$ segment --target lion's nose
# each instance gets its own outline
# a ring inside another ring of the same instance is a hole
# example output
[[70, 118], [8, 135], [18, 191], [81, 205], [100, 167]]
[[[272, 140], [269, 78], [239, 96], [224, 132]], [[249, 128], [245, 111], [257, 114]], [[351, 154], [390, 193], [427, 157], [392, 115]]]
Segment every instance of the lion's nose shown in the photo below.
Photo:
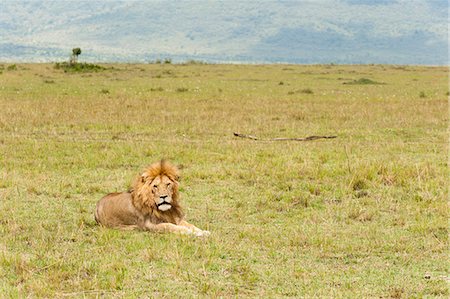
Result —
[[167, 195], [162, 195], [161, 194], [160, 199], [164, 200], [169, 196]]

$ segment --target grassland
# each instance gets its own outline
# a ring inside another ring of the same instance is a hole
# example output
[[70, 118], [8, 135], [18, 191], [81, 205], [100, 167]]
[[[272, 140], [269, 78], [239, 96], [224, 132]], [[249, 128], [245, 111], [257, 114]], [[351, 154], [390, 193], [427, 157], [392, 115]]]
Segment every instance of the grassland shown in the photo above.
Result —
[[[103, 65], [107, 69], [92, 73], [65, 73], [49, 64], [2, 64], [0, 78], [0, 293], [2, 297], [96, 298], [195, 297], [276, 297], [395, 298], [448, 297], [448, 103], [448, 70], [442, 67], [354, 66], [325, 65], [315, 66], [276, 65]], [[124, 232], [97, 227], [93, 218], [94, 203], [106, 193], [126, 190], [135, 175], [145, 166], [164, 157], [183, 168], [181, 193], [189, 221], [213, 233], [208, 239], [140, 232]], [[336, 139], [305, 142], [264, 142], [241, 139], [231, 135], [235, 131], [265, 138], [319, 135], [339, 135]]]

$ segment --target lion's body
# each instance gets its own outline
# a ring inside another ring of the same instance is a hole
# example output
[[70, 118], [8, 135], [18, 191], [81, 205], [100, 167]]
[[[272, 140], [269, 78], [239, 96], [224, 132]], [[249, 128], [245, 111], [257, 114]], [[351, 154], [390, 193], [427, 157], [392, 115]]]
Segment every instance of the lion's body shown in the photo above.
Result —
[[103, 226], [115, 228], [122, 228], [125, 226], [132, 226], [143, 227], [145, 216], [141, 213], [133, 206], [131, 193], [127, 192], [122, 193], [111, 193], [102, 198], [97, 204], [95, 216], [96, 221]]
[[185, 221], [183, 212], [179, 204], [178, 180], [178, 172], [176, 168], [166, 162], [163, 161], [153, 164], [137, 178], [130, 192], [116, 193], [111, 193], [102, 198], [97, 204], [95, 214], [95, 218], [98, 223], [106, 227], [128, 230], [131, 229], [137, 229], [161, 232], [166, 231], [184, 233], [193, 233], [200, 236], [209, 234], [209, 232], [201, 230]]

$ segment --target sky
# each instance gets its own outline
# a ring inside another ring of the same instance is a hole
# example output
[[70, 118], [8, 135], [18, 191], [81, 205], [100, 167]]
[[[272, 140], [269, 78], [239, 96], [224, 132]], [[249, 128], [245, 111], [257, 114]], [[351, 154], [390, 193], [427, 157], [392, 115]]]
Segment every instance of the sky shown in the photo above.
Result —
[[319, 63], [364, 64], [376, 63], [401, 64], [448, 65], [448, 20], [449, 6], [447, 0], [356, 0], [238, 1], [233, 0], [219, 1], [206, 0], [164, 1], [50, 1], [46, 0], [24, 1], [0, 0], [0, 62], [42, 62], [67, 60], [73, 47], [81, 47], [80, 61], [97, 62], [149, 62], [157, 59], [172, 58], [175, 63], [192, 59], [210, 62], [235, 63], [290, 63], [313, 64]]

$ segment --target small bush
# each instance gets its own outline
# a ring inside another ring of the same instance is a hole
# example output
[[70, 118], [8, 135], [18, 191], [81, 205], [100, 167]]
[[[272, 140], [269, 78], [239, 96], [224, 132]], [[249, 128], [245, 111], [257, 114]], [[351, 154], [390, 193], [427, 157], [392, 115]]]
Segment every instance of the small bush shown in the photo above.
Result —
[[51, 84], [55, 83], [55, 81], [53, 80], [46, 79], [45, 78], [44, 83]]
[[103, 94], [109, 94], [110, 93], [108, 89], [102, 89], [101, 92]]
[[386, 84], [384, 83], [378, 82], [367, 78], [360, 78], [360, 79], [347, 82], [342, 83], [344, 84], [355, 85], [360, 85], [375, 84], [375, 85]]
[[311, 89], [307, 88], [308, 89], [303, 89], [299, 92], [303, 93], [308, 94], [313, 94], [313, 91]]
[[11, 64], [13, 65], [9, 65], [7, 68], [8, 71], [12, 71], [17, 70], [17, 68], [16, 64]]
[[95, 64], [85, 63], [71, 63], [63, 62], [61, 63], [56, 63], [54, 67], [56, 69], [63, 69], [65, 73], [66, 72], [96, 72], [101, 71], [107, 69], [103, 67]]
[[284, 85], [284, 82], [282, 81], [280, 81], [278, 85]]
[[422, 98], [426, 98], [426, 95], [424, 91], [422, 91], [419, 93], [419, 97]]
[[179, 92], [187, 92], [188, 90], [188, 88], [180, 87], [182, 88], [177, 88], [176, 91]]
[[167, 58], [165, 59], [164, 60], [164, 64], [171, 64], [172, 63], [172, 59], [171, 58]]

